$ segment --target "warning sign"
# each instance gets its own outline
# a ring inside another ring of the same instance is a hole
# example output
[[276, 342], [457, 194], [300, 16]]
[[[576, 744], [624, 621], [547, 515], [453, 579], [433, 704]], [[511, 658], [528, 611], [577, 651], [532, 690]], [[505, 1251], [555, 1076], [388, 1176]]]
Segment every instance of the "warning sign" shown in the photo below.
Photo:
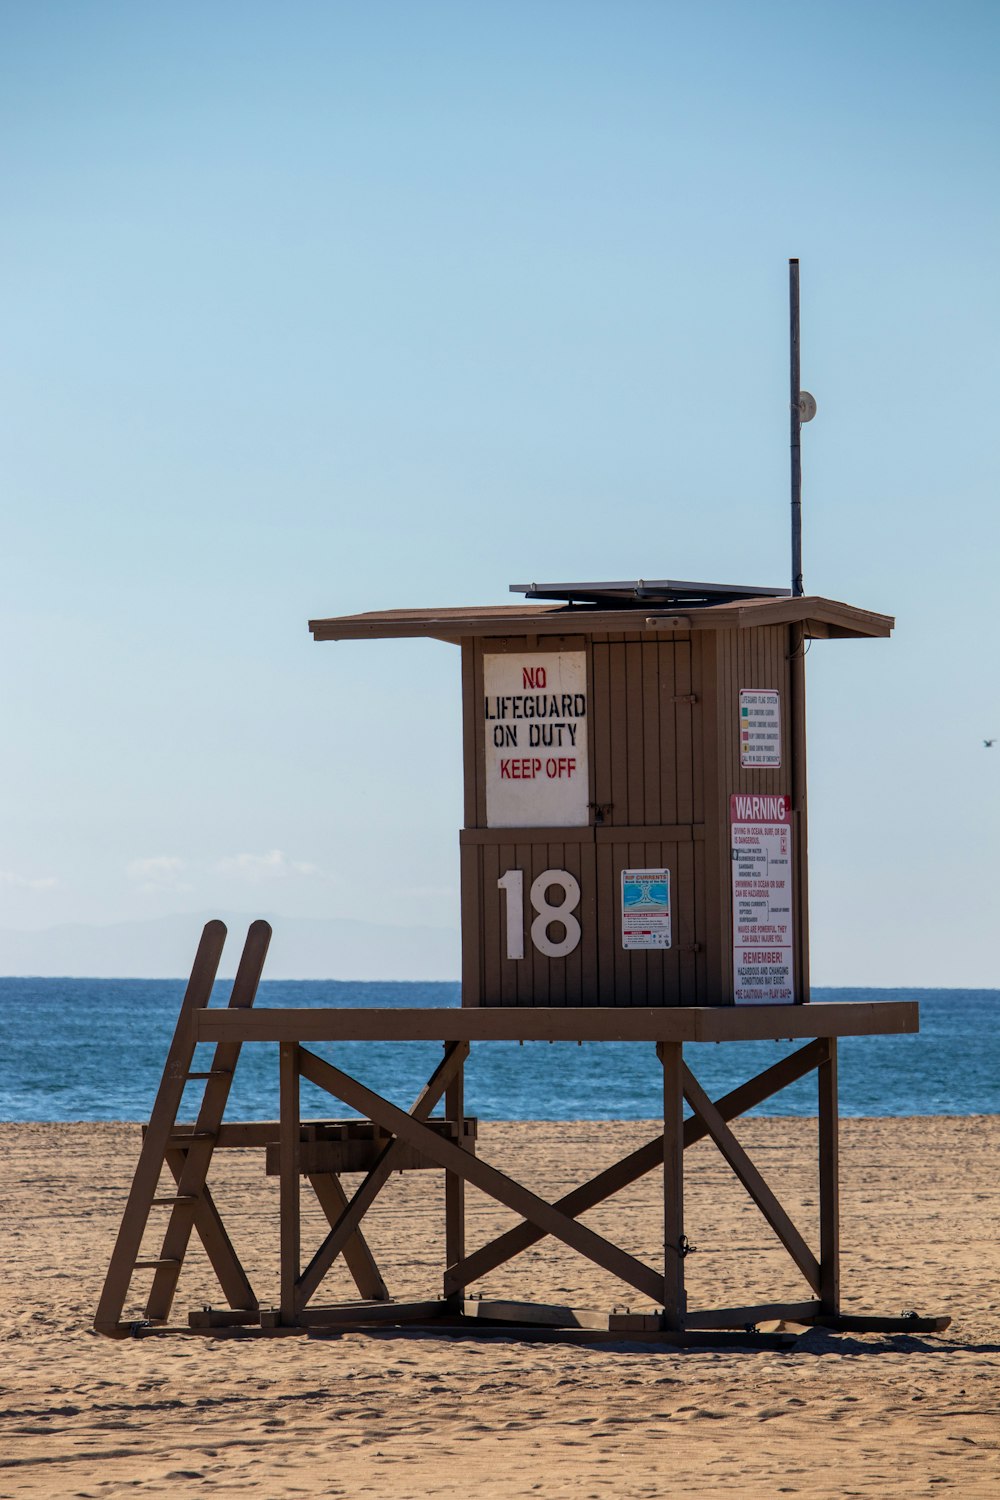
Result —
[[671, 947], [670, 873], [667, 868], [649, 869], [623, 869], [621, 877], [622, 895], [622, 945], [624, 949], [666, 949]]
[[731, 798], [731, 842], [733, 887], [734, 996], [737, 1003], [790, 1003], [794, 1001], [791, 893], [791, 800], [785, 795], [734, 794]]
[[586, 655], [580, 652], [484, 654], [484, 722], [487, 827], [584, 826], [589, 822]]
[[778, 769], [781, 763], [780, 700], [778, 690], [741, 689], [739, 695], [740, 753], [742, 768], [759, 768]]

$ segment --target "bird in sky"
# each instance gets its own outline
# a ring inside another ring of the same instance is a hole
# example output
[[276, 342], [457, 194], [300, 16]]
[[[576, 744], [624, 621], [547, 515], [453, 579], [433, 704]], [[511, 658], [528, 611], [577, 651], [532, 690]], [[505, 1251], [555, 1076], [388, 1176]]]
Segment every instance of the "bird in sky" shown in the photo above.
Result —
[[984, 739], [983, 742], [984, 747], [991, 748], [995, 743], [995, 738], [990, 738], [988, 739]]

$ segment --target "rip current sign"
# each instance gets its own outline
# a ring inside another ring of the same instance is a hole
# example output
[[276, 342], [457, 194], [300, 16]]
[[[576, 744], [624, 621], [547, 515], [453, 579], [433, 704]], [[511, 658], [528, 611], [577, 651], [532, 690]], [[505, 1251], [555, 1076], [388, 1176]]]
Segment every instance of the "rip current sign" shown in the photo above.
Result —
[[670, 870], [665, 868], [644, 868], [640, 869], [623, 869], [621, 873], [621, 939], [623, 949], [668, 949], [671, 945]]
[[550, 827], [585, 826], [589, 822], [588, 795], [587, 698], [586, 655], [584, 651], [535, 653], [483, 654], [483, 719], [485, 751], [487, 827]]
[[734, 794], [730, 797], [733, 911], [734, 1000], [738, 1003], [790, 1003], [794, 1001], [791, 857], [791, 799], [784, 795]]

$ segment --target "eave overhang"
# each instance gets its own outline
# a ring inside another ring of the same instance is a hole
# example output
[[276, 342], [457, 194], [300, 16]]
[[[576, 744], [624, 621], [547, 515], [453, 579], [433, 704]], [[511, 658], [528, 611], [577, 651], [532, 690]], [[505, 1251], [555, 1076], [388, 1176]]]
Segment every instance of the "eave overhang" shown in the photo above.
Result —
[[895, 618], [817, 596], [795, 598], [766, 597], [688, 609], [610, 608], [538, 603], [510, 606], [425, 609], [399, 609], [311, 620], [308, 627], [316, 641], [406, 638], [430, 638], [456, 643], [476, 637], [569, 636], [628, 633], [648, 634], [702, 630], [725, 630], [801, 623], [807, 639], [888, 638], [894, 626]]

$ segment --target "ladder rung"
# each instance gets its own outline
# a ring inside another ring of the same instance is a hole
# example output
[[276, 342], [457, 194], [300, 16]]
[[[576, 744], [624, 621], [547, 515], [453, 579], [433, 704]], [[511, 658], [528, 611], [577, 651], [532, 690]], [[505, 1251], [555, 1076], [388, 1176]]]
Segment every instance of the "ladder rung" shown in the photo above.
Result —
[[138, 1270], [143, 1269], [156, 1269], [170, 1267], [178, 1267], [182, 1264], [180, 1258], [159, 1258], [151, 1260], [142, 1260], [134, 1262], [134, 1269]]
[[193, 1203], [197, 1202], [197, 1196], [192, 1194], [187, 1195], [180, 1195], [156, 1197], [151, 1200], [153, 1206], [161, 1206]]
[[184, 1075], [187, 1080], [194, 1080], [207, 1079], [215, 1077], [230, 1077], [232, 1072], [230, 1069], [210, 1069], [212, 1070], [189, 1072]]
[[181, 1130], [172, 1134], [170, 1138], [171, 1142], [180, 1142], [185, 1143], [193, 1141], [208, 1140], [214, 1140], [216, 1137], [216, 1132], [211, 1130], [195, 1131], [185, 1131]]

